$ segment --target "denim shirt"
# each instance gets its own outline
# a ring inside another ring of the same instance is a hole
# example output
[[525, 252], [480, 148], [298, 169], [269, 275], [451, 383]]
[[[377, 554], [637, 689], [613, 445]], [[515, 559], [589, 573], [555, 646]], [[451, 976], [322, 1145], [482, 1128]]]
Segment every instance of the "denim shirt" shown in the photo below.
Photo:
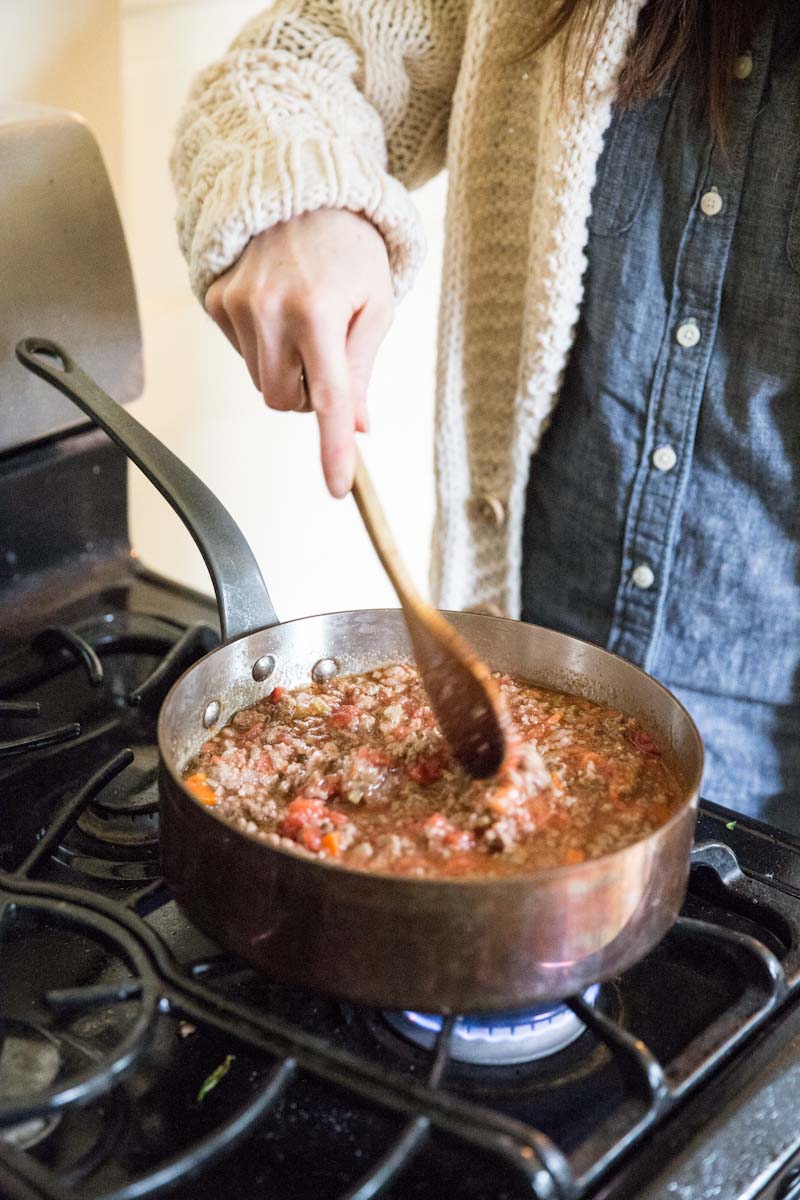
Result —
[[584, 304], [558, 407], [531, 467], [523, 545], [523, 617], [603, 645], [651, 672], [683, 701], [698, 724], [706, 749], [705, 797], [800, 832], [800, 192], [800, 57], [783, 51], [795, 0], [778, 3], [752, 47], [737, 60], [727, 151], [713, 141], [690, 81], [683, 76], [642, 106], [613, 115], [594, 187]]

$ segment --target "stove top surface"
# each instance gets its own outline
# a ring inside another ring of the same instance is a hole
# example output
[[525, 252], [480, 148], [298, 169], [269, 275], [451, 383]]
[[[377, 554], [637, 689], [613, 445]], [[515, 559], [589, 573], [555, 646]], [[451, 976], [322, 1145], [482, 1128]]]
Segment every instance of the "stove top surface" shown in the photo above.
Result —
[[[677, 1196], [679, 1200], [784, 1195], [800, 1139], [793, 1109], [800, 1079], [800, 846], [792, 838], [708, 804], [701, 810], [689, 895], [676, 925], [642, 963], [559, 1011], [555, 1052], [502, 1066], [463, 1060], [453, 1019], [430, 1023], [420, 1046], [400, 1018], [271, 982], [215, 946], [185, 919], [159, 881], [155, 722], [160, 701], [174, 676], [217, 642], [213, 606], [202, 598], [130, 568], [111, 585], [73, 598], [34, 630], [0, 632], [0, 915], [2, 926], [0, 1022], [0, 1195], [14, 1197], [216, 1196], [371, 1197], [559, 1198]], [[472, 1018], [461, 1025], [461, 1043], [487, 1037]]]

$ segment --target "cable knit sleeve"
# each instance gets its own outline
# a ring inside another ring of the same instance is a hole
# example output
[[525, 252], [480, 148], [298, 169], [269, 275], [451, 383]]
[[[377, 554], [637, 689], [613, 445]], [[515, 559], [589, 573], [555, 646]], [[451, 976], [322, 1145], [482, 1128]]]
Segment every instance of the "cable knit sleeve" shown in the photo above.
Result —
[[326, 207], [344, 208], [365, 214], [385, 236], [397, 295], [406, 291], [425, 250], [419, 218], [407, 192], [443, 167], [451, 100], [460, 64], [467, 0], [279, 0], [244, 29], [225, 56], [202, 72], [194, 82], [178, 129], [170, 164], [179, 202], [177, 223], [181, 247], [189, 263], [192, 285], [201, 302], [210, 283], [236, 260], [250, 239], [264, 229], [298, 214]]

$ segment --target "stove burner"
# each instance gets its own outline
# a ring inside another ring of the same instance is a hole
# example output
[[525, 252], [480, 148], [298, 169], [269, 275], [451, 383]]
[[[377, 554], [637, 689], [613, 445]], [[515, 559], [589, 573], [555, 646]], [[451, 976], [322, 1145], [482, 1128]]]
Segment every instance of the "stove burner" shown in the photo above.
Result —
[[117, 813], [104, 811], [101, 806], [90, 805], [77, 821], [78, 829], [103, 842], [117, 846], [157, 846], [159, 823], [157, 811], [149, 812]]
[[[7, 1032], [0, 1044], [0, 1092], [9, 1096], [25, 1096], [50, 1086], [56, 1078], [61, 1066], [61, 1058], [57, 1046], [51, 1041], [44, 1038], [37, 1031]], [[22, 1150], [31, 1148], [46, 1138], [60, 1122], [61, 1114], [56, 1112], [45, 1116], [32, 1118], [0, 1130], [0, 1140]]]
[[[576, 1040], [584, 1031], [585, 1025], [565, 1003], [547, 1002], [509, 1013], [458, 1018], [454, 1026], [450, 1047], [451, 1058], [458, 1062], [487, 1065], [510, 1065], [537, 1060], [559, 1052]], [[385, 1018], [394, 1029], [407, 1039], [428, 1050], [433, 1048], [443, 1020], [442, 1016], [405, 1011], [400, 1013], [385, 1013]], [[599, 993], [599, 985], [595, 984], [584, 993], [584, 1001], [593, 1005]]]
[[57, 862], [90, 877], [118, 882], [135, 882], [151, 880], [158, 877], [158, 802], [156, 773], [157, 747], [143, 747], [138, 750], [135, 765], [133, 752], [124, 751], [106, 764], [71, 803], [64, 820], [65, 837], [57, 845], [54, 857]]
[[157, 752], [151, 747], [140, 747], [135, 761], [123, 775], [111, 781], [86, 807], [78, 816], [77, 827], [84, 833], [104, 843], [122, 847], [157, 846], [159, 825], [157, 774]]

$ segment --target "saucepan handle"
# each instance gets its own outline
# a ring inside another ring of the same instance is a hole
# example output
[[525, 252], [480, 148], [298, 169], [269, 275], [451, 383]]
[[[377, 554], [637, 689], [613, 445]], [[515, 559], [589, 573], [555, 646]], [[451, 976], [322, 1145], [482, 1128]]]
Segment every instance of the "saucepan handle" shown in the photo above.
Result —
[[229, 640], [279, 623], [258, 565], [242, 533], [228, 512], [210, 490], [192, 471], [79, 368], [61, 346], [44, 338], [30, 337], [22, 340], [16, 346], [17, 357], [24, 366], [65, 394], [81, 409], [115, 442], [157, 488], [182, 520], [199, 548], [211, 576], [218, 605], [223, 639]]

